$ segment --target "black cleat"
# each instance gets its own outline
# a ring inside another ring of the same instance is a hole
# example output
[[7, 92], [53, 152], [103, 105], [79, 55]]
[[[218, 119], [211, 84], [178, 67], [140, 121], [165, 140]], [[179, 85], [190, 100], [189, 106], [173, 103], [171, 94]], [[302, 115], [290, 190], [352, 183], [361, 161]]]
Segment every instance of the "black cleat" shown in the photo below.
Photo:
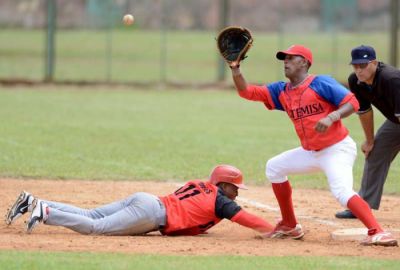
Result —
[[353, 219], [358, 218], [349, 210], [343, 210], [345, 211], [337, 212], [335, 215], [336, 218], [343, 219]]
[[27, 212], [34, 198], [33, 197], [30, 193], [23, 191], [22, 191], [13, 205], [8, 211], [6, 217], [5, 221], [7, 225], [11, 224], [17, 219]]

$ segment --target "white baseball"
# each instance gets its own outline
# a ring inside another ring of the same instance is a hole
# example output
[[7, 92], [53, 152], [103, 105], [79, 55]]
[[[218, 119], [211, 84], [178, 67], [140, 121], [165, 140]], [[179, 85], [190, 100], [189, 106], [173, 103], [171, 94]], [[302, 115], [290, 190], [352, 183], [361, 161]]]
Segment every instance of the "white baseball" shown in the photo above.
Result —
[[123, 19], [123, 23], [126, 25], [132, 25], [134, 23], [134, 19], [133, 15], [129, 14], [125, 14], [127, 15], [124, 15]]

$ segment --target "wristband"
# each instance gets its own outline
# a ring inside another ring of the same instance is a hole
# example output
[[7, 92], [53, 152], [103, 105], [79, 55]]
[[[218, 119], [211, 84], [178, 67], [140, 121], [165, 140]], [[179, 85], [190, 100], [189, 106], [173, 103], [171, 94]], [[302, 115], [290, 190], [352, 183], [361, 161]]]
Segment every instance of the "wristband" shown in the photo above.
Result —
[[241, 75], [241, 72], [239, 68], [237, 67], [238, 68], [234, 68], [230, 69], [232, 70], [232, 76], [236, 76], [234, 77]]
[[341, 115], [338, 111], [334, 111], [330, 113], [330, 115], [329, 113], [327, 117], [330, 118], [331, 121], [334, 122], [335, 122], [341, 119]]

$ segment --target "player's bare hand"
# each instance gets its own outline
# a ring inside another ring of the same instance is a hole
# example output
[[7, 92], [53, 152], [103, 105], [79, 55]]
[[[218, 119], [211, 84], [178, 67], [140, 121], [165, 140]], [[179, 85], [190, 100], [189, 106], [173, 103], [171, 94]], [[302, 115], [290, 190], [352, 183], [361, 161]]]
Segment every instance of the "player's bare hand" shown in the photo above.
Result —
[[374, 144], [372, 143], [370, 143], [366, 141], [361, 145], [361, 149], [365, 156], [365, 158], [367, 158], [369, 154], [372, 150], [374, 146]]
[[323, 117], [325, 118], [320, 119], [314, 127], [314, 129], [318, 132], [322, 133], [326, 132], [327, 129], [332, 125], [333, 121], [328, 117]]
[[240, 62], [238, 61], [231, 61], [233, 62], [229, 63], [229, 67], [232, 69], [235, 69], [240, 67]]

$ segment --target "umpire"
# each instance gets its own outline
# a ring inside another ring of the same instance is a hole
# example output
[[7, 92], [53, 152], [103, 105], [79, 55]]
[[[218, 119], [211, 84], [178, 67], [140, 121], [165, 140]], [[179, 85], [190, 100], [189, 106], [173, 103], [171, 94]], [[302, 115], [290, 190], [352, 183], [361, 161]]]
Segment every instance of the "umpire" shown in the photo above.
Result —
[[[359, 117], [365, 136], [365, 140], [361, 147], [365, 157], [365, 163], [361, 186], [359, 194], [370, 206], [373, 209], [379, 209], [384, 186], [391, 163], [399, 152], [400, 148], [400, 71], [394, 67], [376, 60], [376, 54], [374, 48], [362, 45], [353, 49], [351, 53], [352, 58], [351, 65], [355, 71], [348, 77], [349, 88], [354, 93], [360, 104]], [[374, 136], [374, 129], [373, 110], [371, 105], [373, 105], [387, 118]], [[335, 213], [337, 218], [356, 218], [350, 210]]]

